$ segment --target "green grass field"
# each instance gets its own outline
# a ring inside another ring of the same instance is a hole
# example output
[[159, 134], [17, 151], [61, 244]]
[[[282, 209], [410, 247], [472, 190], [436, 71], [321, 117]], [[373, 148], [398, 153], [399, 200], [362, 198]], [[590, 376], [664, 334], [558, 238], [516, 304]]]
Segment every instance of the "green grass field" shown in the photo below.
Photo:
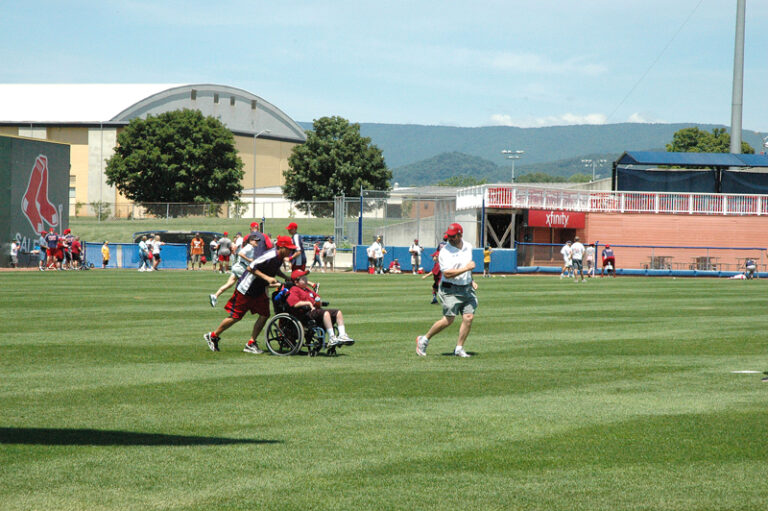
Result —
[[249, 317], [224, 334], [220, 353], [210, 353], [201, 337], [225, 316], [221, 306], [212, 310], [206, 298], [224, 279], [211, 272], [94, 272], [0, 273], [4, 295], [0, 316], [6, 330], [0, 345], [0, 507], [4, 510], [441, 509], [624, 510], [764, 510], [768, 497], [768, 387], [759, 374], [736, 374], [731, 371], [768, 369], [768, 316], [764, 315], [768, 281], [620, 278], [576, 284], [553, 277], [479, 278], [480, 307], [467, 347], [473, 359], [451, 357], [458, 325], [432, 339], [426, 359], [415, 356], [414, 342], [439, 316], [439, 308], [429, 304], [429, 282], [411, 276], [317, 275], [324, 297], [343, 310], [356, 344], [335, 358], [253, 356], [241, 351], [253, 323]]

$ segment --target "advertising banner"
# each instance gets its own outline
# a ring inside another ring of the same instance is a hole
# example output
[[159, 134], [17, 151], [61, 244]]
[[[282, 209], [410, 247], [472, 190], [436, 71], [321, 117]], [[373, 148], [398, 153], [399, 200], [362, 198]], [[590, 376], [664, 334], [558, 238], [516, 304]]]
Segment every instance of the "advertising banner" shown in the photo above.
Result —
[[[0, 137], [0, 211], [0, 220], [3, 254], [9, 253], [7, 249], [11, 239], [20, 243], [22, 253], [30, 253], [34, 248], [34, 244], [42, 232], [51, 229], [60, 234], [68, 224], [69, 204], [70, 145], [12, 137]], [[9, 262], [7, 257], [0, 259], [0, 264], [7, 266]]]
[[585, 213], [581, 212], [564, 211], [556, 210], [528, 210], [528, 225], [532, 227], [540, 227], [561, 228], [576, 229], [585, 227]]

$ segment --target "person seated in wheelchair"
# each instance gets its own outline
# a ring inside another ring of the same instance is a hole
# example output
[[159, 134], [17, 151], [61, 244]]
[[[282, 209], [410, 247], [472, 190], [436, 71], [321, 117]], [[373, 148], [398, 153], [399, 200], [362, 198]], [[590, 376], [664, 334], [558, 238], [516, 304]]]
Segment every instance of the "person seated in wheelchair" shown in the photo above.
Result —
[[[311, 272], [298, 269], [291, 272], [291, 279], [294, 284], [289, 290], [286, 300], [288, 306], [298, 311], [298, 315], [304, 314], [326, 330], [328, 341], [326, 345], [330, 348], [341, 345], [352, 345], [355, 341], [347, 334], [342, 312], [338, 309], [324, 309], [322, 300], [315, 290], [310, 285], [306, 276]], [[333, 328], [334, 322], [338, 329], [339, 335], [335, 336]]]

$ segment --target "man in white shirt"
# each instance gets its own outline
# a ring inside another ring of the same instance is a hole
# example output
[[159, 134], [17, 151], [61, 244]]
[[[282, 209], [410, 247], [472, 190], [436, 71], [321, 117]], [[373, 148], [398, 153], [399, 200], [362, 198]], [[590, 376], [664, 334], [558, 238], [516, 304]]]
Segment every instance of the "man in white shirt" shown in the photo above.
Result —
[[11, 263], [11, 268], [16, 268], [18, 265], [18, 256], [20, 245], [14, 238], [11, 243], [10, 253]]
[[561, 253], [563, 257], [564, 263], [560, 276], [561, 280], [564, 276], [568, 276], [572, 271], [572, 261], [571, 257], [572, 253], [571, 245], [571, 241], [567, 241], [565, 245], [561, 249]]
[[384, 255], [388, 252], [384, 249], [381, 236], [378, 236], [376, 240], [372, 245], [374, 251], [375, 265], [375, 272], [379, 274], [383, 274], [383, 261]]
[[420, 267], [421, 260], [421, 256], [423, 249], [419, 244], [418, 239], [414, 239], [413, 244], [409, 247], [409, 252], [411, 256], [412, 269], [412, 273], [415, 275]]
[[586, 248], [586, 272], [588, 277], [594, 277], [595, 265], [595, 248], [594, 243], [590, 243]]
[[336, 251], [337, 247], [333, 240], [330, 236], [324, 243], [322, 247], [322, 251], [325, 269], [330, 269], [331, 272], [335, 271], [335, 259]]
[[439, 251], [438, 260], [442, 274], [439, 290], [439, 294], [443, 307], [443, 317], [434, 323], [427, 334], [416, 338], [416, 351], [418, 356], [426, 356], [426, 350], [430, 339], [452, 324], [457, 314], [461, 314], [462, 318], [457, 344], [453, 355], [466, 358], [471, 356], [464, 350], [464, 345], [470, 331], [475, 312], [478, 306], [478, 302], [476, 294], [477, 285], [472, 278], [472, 270], [476, 267], [472, 257], [472, 248], [471, 244], [463, 240], [463, 227], [457, 223], [452, 223], [446, 232], [448, 243]]
[[577, 273], [581, 275], [581, 282], [585, 281], [584, 280], [583, 266], [582, 262], [585, 251], [584, 245], [580, 241], [580, 239], [577, 235], [574, 239], [574, 242], [571, 246], [571, 256], [573, 271], [574, 280], [578, 280]]

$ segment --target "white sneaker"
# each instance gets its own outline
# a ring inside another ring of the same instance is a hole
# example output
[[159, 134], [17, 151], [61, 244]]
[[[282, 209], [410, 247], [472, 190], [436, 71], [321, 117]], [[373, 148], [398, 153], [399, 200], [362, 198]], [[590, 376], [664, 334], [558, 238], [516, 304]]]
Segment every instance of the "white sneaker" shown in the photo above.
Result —
[[350, 337], [346, 334], [343, 334], [338, 336], [338, 338], [343, 345], [353, 345], [356, 341]]
[[454, 352], [454, 356], [465, 358], [471, 357], [471, 355], [467, 353], [466, 352], [463, 348], [464, 347], [457, 347]]
[[265, 351], [259, 348], [258, 344], [254, 343], [252, 344], [246, 344], [243, 350], [244, 352], [254, 354], [261, 354], [265, 353]]
[[422, 356], [426, 356], [426, 351], [429, 342], [427, 338], [423, 336], [418, 336], [416, 339], [416, 351], [417, 355]]
[[215, 294], [210, 294], [209, 296], [209, 300], [212, 307], [215, 307], [217, 304], [217, 298]]
[[328, 341], [326, 345], [327, 348], [330, 348], [335, 347], [341, 344], [342, 344], [342, 340], [338, 337], [334, 336], [330, 336]]

